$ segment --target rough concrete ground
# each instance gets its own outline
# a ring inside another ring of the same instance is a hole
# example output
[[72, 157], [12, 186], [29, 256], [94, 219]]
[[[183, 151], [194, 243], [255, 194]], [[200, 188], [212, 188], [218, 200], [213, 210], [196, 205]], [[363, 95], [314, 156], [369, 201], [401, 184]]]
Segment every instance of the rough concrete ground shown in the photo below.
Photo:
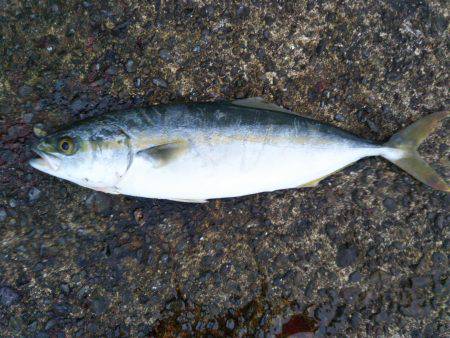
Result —
[[[256, 336], [314, 331], [316, 335], [444, 337], [449, 335], [449, 195], [429, 189], [382, 159], [366, 159], [325, 180], [317, 188], [285, 191], [211, 202], [199, 205], [107, 195], [93, 192], [32, 170], [26, 163], [35, 134], [114, 109], [178, 101], [208, 101], [259, 96], [316, 119], [331, 123], [375, 141], [382, 141], [401, 128], [431, 112], [448, 109], [449, 68], [448, 7], [445, 1], [417, 0], [361, 1], [226, 1], [216, 4], [203, 1], [0, 1], [0, 335], [48, 337], [77, 336], [134, 336], [211, 335]], [[443, 175], [448, 161], [448, 122], [420, 149]]]

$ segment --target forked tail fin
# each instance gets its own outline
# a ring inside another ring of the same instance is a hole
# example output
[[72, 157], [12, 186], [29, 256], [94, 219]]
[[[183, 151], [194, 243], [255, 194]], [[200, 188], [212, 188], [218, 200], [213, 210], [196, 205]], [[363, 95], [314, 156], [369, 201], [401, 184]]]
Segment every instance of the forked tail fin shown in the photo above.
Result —
[[401, 150], [402, 157], [398, 158], [386, 158], [395, 164], [420, 181], [435, 189], [450, 192], [450, 187], [438, 173], [422, 159], [417, 151], [418, 147], [427, 137], [440, 123], [444, 119], [450, 116], [450, 112], [443, 111], [431, 114], [417, 121], [411, 125], [392, 136], [388, 142], [384, 146]]

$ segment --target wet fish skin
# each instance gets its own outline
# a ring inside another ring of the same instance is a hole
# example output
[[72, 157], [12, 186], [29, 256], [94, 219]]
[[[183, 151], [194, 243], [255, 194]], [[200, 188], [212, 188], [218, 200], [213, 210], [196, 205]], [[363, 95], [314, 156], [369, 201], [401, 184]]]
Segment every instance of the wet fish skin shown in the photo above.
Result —
[[[381, 145], [362, 139], [336, 127], [294, 114], [258, 99], [240, 101], [167, 105], [111, 113], [81, 122], [69, 128], [44, 138], [35, 150], [42, 157], [29, 162], [34, 167], [49, 174], [63, 178], [83, 186], [102, 191], [137, 196], [187, 201], [202, 201], [212, 198], [231, 197], [308, 185], [366, 156], [383, 156], [394, 162], [404, 159], [412, 151], [403, 147], [402, 143], [391, 146]], [[61, 153], [58, 144], [63, 137], [73, 141], [76, 152], [69, 155]], [[435, 188], [448, 189], [447, 184], [433, 173]]]

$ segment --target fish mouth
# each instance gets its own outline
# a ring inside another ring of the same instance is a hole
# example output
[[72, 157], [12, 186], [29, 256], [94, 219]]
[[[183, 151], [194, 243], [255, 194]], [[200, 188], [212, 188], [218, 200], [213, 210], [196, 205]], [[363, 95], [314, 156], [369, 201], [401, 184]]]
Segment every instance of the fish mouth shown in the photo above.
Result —
[[41, 157], [37, 158], [34, 158], [29, 161], [30, 166], [31, 166], [36, 169], [44, 172], [48, 172], [52, 171], [54, 172], [58, 170], [60, 166], [61, 162], [62, 161], [55, 156], [45, 153], [38, 149], [38, 147], [33, 147], [32, 150], [34, 152], [39, 156]]

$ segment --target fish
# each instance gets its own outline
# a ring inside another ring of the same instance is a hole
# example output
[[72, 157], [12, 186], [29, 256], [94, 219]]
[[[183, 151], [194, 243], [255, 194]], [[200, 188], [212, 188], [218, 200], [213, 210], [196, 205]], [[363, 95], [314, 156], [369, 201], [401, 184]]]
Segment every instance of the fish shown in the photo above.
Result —
[[227, 198], [286, 189], [317, 186], [321, 180], [365, 157], [380, 156], [395, 164], [420, 181], [434, 189], [449, 192], [449, 186], [443, 178], [421, 158], [417, 150], [421, 143], [450, 113], [442, 111], [430, 114], [395, 134], [385, 143], [380, 144], [360, 138], [344, 130], [298, 114], [260, 98], [248, 98], [232, 101], [159, 105], [122, 111], [111, 112], [84, 120], [41, 139], [32, 149], [39, 157], [30, 160], [29, 164], [34, 168], [48, 174], [67, 180], [84, 187], [107, 193], [194, 203], [201, 203], [213, 199]]

